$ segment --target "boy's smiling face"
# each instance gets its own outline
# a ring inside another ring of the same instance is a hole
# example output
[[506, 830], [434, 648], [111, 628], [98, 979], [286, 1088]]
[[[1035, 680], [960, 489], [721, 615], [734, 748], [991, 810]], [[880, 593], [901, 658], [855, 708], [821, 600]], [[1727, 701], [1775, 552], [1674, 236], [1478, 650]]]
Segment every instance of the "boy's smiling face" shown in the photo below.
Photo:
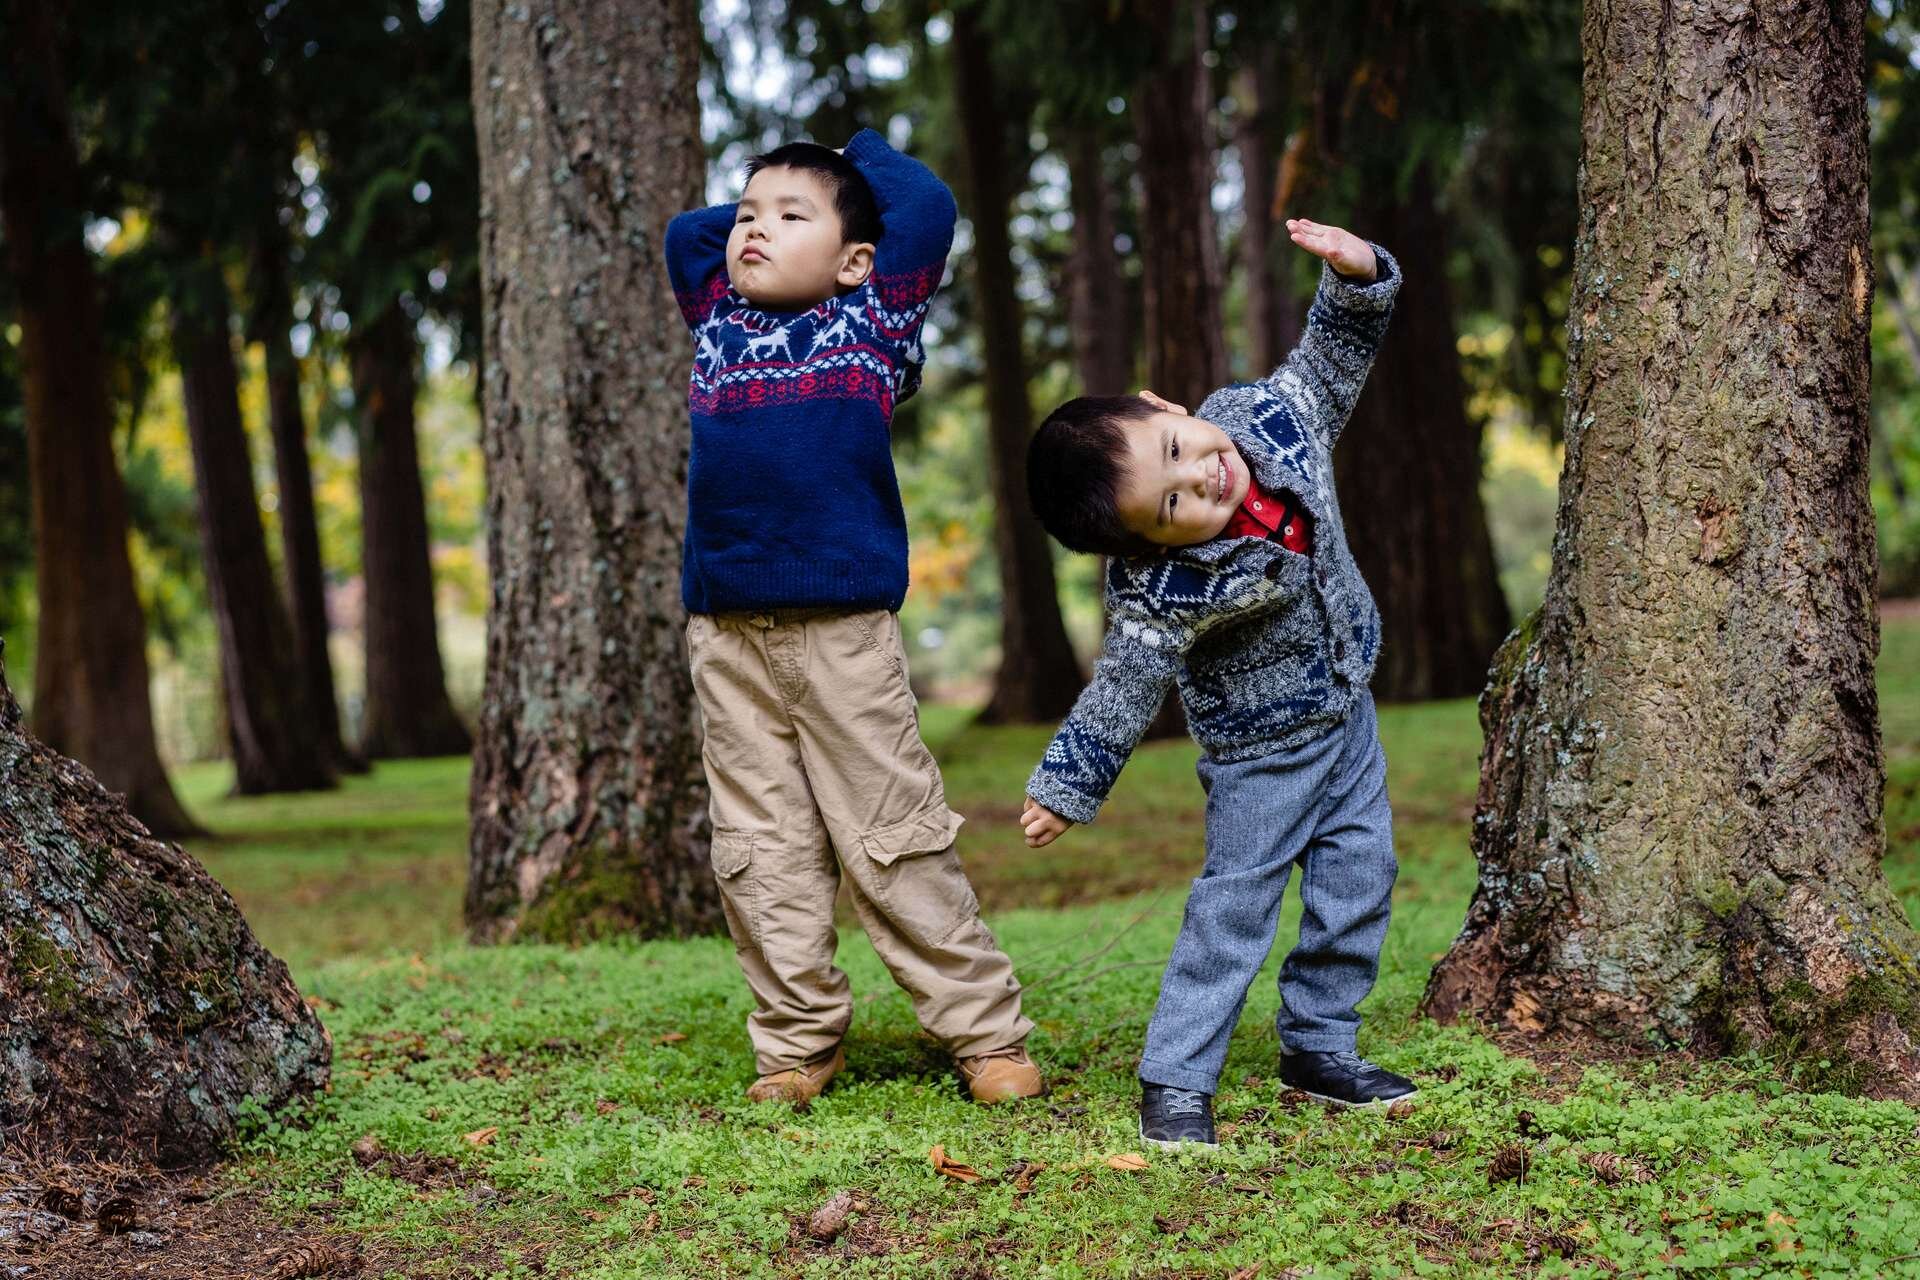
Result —
[[1247, 494], [1250, 478], [1247, 463], [1226, 433], [1210, 422], [1182, 414], [1162, 411], [1127, 424], [1126, 438], [1128, 450], [1114, 504], [1126, 530], [1160, 546], [1191, 546], [1219, 536]]
[[873, 244], [846, 242], [832, 192], [817, 174], [794, 167], [769, 167], [754, 174], [737, 207], [736, 221], [729, 237], [726, 259], [731, 286], [754, 306], [770, 310], [804, 310], [863, 283], [872, 266]]

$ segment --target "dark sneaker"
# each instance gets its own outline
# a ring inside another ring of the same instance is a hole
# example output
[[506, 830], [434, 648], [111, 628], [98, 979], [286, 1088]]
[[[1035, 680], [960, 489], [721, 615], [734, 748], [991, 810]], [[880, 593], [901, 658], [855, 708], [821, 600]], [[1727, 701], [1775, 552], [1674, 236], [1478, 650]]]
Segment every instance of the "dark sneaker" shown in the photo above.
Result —
[[1139, 1116], [1139, 1135], [1146, 1144], [1170, 1149], [1187, 1143], [1210, 1148], [1217, 1145], [1210, 1096], [1203, 1092], [1143, 1082]]
[[1366, 1060], [1354, 1052], [1302, 1052], [1283, 1052], [1280, 1073], [1284, 1085], [1327, 1103], [1344, 1107], [1364, 1107], [1388, 1104], [1415, 1096], [1417, 1091], [1413, 1082]]

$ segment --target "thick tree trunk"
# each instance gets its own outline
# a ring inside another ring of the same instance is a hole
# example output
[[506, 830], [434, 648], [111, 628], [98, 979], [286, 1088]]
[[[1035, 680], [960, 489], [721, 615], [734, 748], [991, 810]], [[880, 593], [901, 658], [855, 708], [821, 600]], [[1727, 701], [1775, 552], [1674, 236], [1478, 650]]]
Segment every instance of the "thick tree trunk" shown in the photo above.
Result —
[[217, 263], [204, 259], [185, 264], [183, 285], [172, 306], [173, 345], [182, 376], [183, 395], [196, 476], [204, 568], [218, 637], [236, 793], [250, 794], [327, 788], [336, 782], [329, 752], [309, 714], [292, 657], [292, 633], [269, 565], [240, 409], [226, 288]]
[[283, 569], [302, 686], [315, 733], [337, 770], [364, 773], [365, 762], [344, 747], [328, 642], [329, 626], [301, 388], [300, 367], [289, 338], [291, 292], [287, 277], [285, 250], [277, 225], [264, 231], [256, 260], [260, 320], [256, 336], [264, 346], [269, 423], [273, 443], [278, 487]]
[[227, 893], [177, 846], [156, 839], [83, 768], [30, 737], [0, 669], [0, 1136], [107, 1157], [136, 1153], [171, 1164], [209, 1160], [235, 1135], [242, 1105], [253, 1101], [273, 1108], [326, 1087], [331, 1047], [327, 1034], [293, 985], [283, 964], [260, 946]]
[[396, 300], [354, 337], [351, 348], [359, 447], [362, 508], [366, 693], [361, 748], [369, 760], [468, 753], [473, 742], [449, 702], [439, 647], [428, 529], [415, 426], [415, 343], [412, 324]]
[[1195, 0], [1143, 0], [1141, 20], [1166, 59], [1141, 81], [1130, 105], [1139, 147], [1142, 261], [1144, 282], [1147, 383], [1157, 394], [1193, 408], [1227, 380], [1228, 364], [1222, 328], [1222, 267], [1211, 200], [1214, 161], [1208, 71], [1202, 59], [1208, 44], [1206, 5]]
[[1073, 220], [1072, 250], [1068, 266], [1067, 294], [1075, 363], [1083, 394], [1102, 396], [1126, 394], [1133, 390], [1133, 328], [1127, 288], [1115, 242], [1116, 231], [1112, 193], [1106, 174], [1099, 131], [1090, 126], [1077, 126], [1068, 136], [1066, 149]]
[[1552, 572], [1542, 612], [1504, 647], [1481, 708], [1486, 741], [1474, 837], [1481, 879], [1463, 931], [1429, 983], [1426, 1008], [1444, 1019], [1465, 1011], [1527, 1031], [1566, 1029], [1714, 1047], [1760, 1046], [1830, 1062], [1842, 1081], [1919, 1099], [1920, 946], [1883, 874], [1882, 767], [1875, 685], [1874, 520], [1868, 497], [1869, 248], [1861, 6], [1788, 3], [1740, 12], [1639, 1], [1587, 9], [1581, 224], [1570, 318], [1567, 448]]
[[717, 930], [723, 921], [709, 861], [707, 801], [678, 587], [690, 429], [685, 400], [691, 347], [671, 294], [660, 246], [670, 216], [701, 203], [705, 161], [696, 112], [701, 30], [692, 0], [652, 3], [481, 0], [473, 10], [474, 104], [482, 169], [481, 261], [486, 302], [483, 440], [487, 466], [491, 594], [486, 685], [475, 757], [467, 921], [476, 940], [577, 938], [621, 930], [653, 935]]
[[1009, 120], [996, 84], [987, 41], [972, 10], [956, 10], [952, 42], [955, 91], [968, 161], [968, 216], [974, 232], [973, 264], [986, 367], [989, 480], [995, 507], [995, 540], [1002, 594], [1001, 660], [982, 719], [986, 723], [1033, 723], [1060, 719], [1069, 710], [1084, 680], [1061, 619], [1051, 549], [1027, 497], [1025, 460], [1032, 425], [1022, 341], [1023, 318], [1016, 285], [1008, 223], [1014, 193], [1009, 162]]
[[1342, 438], [1335, 468], [1343, 509], [1356, 514], [1348, 524], [1349, 545], [1381, 609], [1384, 641], [1374, 681], [1375, 692], [1384, 699], [1410, 700], [1467, 696], [1483, 686], [1489, 661], [1512, 622], [1501, 588], [1481, 496], [1481, 431], [1466, 415], [1451, 298], [1445, 276], [1447, 236], [1425, 168], [1415, 173], [1406, 202], [1364, 212], [1357, 224], [1399, 257], [1405, 278], [1389, 334]]
[[[1243, 225], [1239, 242], [1239, 263], [1246, 289], [1244, 348], [1248, 354], [1250, 376], [1262, 377], [1282, 363], [1298, 331], [1286, 321], [1285, 297], [1274, 256], [1274, 201], [1278, 161], [1272, 141], [1273, 120], [1282, 95], [1276, 53], [1264, 49], [1253, 66], [1243, 68], [1234, 80], [1239, 109], [1234, 140], [1244, 181]], [[1282, 237], [1288, 252], [1297, 252]]]
[[53, 748], [83, 761], [157, 833], [176, 837], [200, 831], [180, 806], [159, 759], [152, 720], [144, 617], [136, 594], [127, 545], [127, 501], [113, 456], [99, 293], [82, 237], [81, 183], [58, 58], [56, 5], [26, 2], [15, 6], [7, 40], [0, 42], [0, 225], [4, 225], [7, 265], [18, 302], [36, 558], [39, 628], [34, 702], [36, 730]]

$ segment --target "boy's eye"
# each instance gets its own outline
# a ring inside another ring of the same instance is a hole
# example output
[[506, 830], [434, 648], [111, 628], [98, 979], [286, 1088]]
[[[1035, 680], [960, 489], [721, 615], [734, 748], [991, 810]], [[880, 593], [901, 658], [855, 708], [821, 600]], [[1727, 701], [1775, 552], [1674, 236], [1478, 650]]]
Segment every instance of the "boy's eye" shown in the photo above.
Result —
[[783, 216], [785, 220], [797, 221], [804, 220], [803, 216], [793, 213], [788, 213]]
[[737, 224], [743, 224], [753, 221], [752, 216], [748, 214], [742, 214], [737, 219]]
[[1177, 461], [1180, 455], [1180, 450], [1178, 442], [1176, 440], [1171, 446], [1171, 454], [1172, 460]]
[[1173, 517], [1177, 506], [1178, 495], [1169, 495], [1168, 506], [1168, 515], [1170, 521]]

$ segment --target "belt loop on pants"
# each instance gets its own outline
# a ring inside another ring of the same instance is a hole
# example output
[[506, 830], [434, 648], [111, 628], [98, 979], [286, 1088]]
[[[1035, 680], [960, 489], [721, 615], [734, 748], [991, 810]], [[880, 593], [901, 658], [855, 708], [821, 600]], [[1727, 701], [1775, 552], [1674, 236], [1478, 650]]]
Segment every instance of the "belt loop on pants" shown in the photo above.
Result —
[[775, 617], [769, 613], [756, 613], [748, 616], [747, 620], [749, 624], [762, 629], [771, 629], [775, 624]]

